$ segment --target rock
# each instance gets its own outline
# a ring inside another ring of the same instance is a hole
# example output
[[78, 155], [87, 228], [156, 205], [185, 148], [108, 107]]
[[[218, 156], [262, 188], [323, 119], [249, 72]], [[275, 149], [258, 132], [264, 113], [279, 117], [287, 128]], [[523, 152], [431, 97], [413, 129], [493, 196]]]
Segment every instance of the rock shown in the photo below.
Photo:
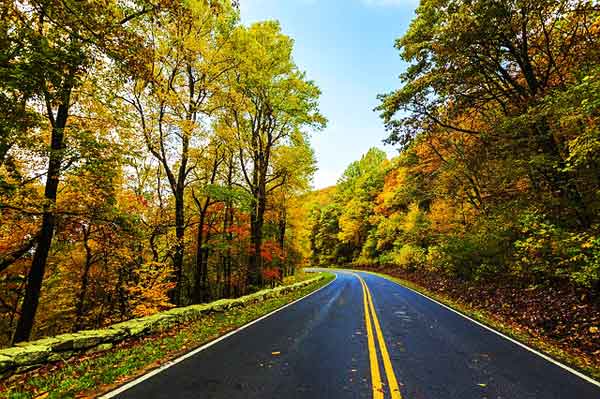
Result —
[[0, 355], [0, 374], [2, 374], [12, 369], [15, 364], [14, 360], [10, 357], [4, 355]]
[[146, 326], [138, 322], [136, 319], [131, 320], [115, 324], [110, 327], [111, 330], [126, 331], [127, 336], [138, 336], [142, 334], [146, 328]]
[[199, 318], [210, 311], [210, 307], [205, 304], [193, 305], [181, 308], [173, 308], [161, 314], [174, 316], [174, 321], [181, 322], [195, 320]]
[[210, 308], [212, 312], [222, 312], [228, 309], [231, 301], [227, 299], [223, 299], [210, 303]]
[[104, 343], [90, 349], [86, 351], [86, 353], [91, 354], [105, 351], [113, 348], [113, 344], [109, 342], [110, 343]]
[[68, 334], [64, 334], [54, 337], [61, 342], [59, 347], [56, 347], [55, 351], [65, 351], [73, 349], [76, 350], [89, 348], [105, 342], [114, 342], [122, 340], [126, 336], [126, 332], [117, 329], [107, 328], [109, 329], [95, 330], [86, 330], [75, 333]]
[[143, 326], [144, 330], [142, 331], [152, 332], [161, 330], [173, 324], [176, 319], [171, 316], [162, 314], [158, 314], [138, 319], [139, 326]]
[[19, 344], [14, 345], [20, 347], [25, 347], [33, 345], [38, 345], [50, 347], [53, 352], [57, 352], [68, 350], [72, 348], [72, 342], [68, 340], [60, 339], [58, 335], [57, 337], [52, 337], [40, 339], [35, 341], [18, 343]]
[[110, 327], [110, 330], [125, 330], [128, 336], [139, 336], [165, 328], [171, 325], [177, 320], [177, 316], [172, 313], [168, 314], [160, 313], [155, 315], [134, 319], [116, 324]]
[[28, 346], [7, 348], [7, 349], [0, 350], [0, 355], [4, 358], [8, 357], [14, 362], [14, 366], [20, 367], [21, 366], [36, 364], [42, 362], [47, 359], [51, 352], [51, 348], [40, 345], [30, 345]]
[[67, 360], [75, 354], [75, 352], [71, 350], [69, 351], [54, 352], [50, 354], [47, 360], [50, 362], [66, 361]]
[[231, 299], [230, 307], [232, 308], [236, 307], [240, 307], [244, 306], [244, 301], [242, 300], [237, 299], [233, 299], [232, 301]]

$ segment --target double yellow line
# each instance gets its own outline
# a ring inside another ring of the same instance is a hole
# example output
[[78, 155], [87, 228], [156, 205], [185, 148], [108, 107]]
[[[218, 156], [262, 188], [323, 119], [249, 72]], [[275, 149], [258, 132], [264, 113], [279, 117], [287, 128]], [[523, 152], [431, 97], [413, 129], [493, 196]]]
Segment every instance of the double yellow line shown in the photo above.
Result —
[[[367, 333], [373, 395], [373, 399], [384, 399], [383, 381], [382, 382], [374, 335], [376, 336], [379, 346], [390, 393], [392, 399], [402, 399], [402, 397], [394, 371], [378, 318], [374, 307], [369, 288], [363, 279], [357, 274], [355, 274], [362, 286], [363, 291], [364, 313]], [[375, 335], [373, 331], [374, 326]]]

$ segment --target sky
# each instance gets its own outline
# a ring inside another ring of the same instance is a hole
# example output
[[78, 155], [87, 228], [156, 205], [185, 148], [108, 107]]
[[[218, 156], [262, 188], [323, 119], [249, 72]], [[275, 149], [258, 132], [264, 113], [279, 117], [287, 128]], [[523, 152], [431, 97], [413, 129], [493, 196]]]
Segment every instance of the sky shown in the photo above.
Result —
[[320, 110], [328, 119], [328, 128], [313, 134], [311, 142], [316, 154], [318, 169], [313, 184], [316, 189], [334, 185], [349, 164], [358, 159], [372, 147], [382, 148], [390, 157], [398, 153], [393, 146], [384, 146], [382, 140], [387, 136], [382, 121], [373, 109], [378, 105], [377, 95], [392, 91], [400, 86], [398, 77], [405, 67], [393, 42], [405, 32], [413, 16], [419, 0], [240, 0], [242, 21], [247, 24], [257, 21], [274, 19], [280, 22], [283, 32], [294, 39], [294, 60], [301, 70], [306, 71], [309, 79], [314, 80], [321, 89]]

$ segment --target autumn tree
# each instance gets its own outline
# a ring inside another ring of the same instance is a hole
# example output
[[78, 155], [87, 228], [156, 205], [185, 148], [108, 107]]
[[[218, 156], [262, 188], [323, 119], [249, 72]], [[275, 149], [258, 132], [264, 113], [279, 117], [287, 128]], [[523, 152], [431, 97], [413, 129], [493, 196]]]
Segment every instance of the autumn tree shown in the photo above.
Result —
[[148, 150], [159, 163], [166, 176], [174, 201], [174, 216], [176, 237], [172, 257], [175, 271], [174, 280], [176, 284], [173, 294], [173, 302], [179, 304], [183, 301], [182, 295], [184, 270], [185, 234], [188, 223], [186, 219], [186, 188], [195, 165], [190, 163], [190, 153], [196, 150], [200, 151], [207, 138], [207, 120], [218, 106], [211, 100], [220, 86], [220, 78], [234, 66], [227, 53], [221, 51], [238, 16], [228, 1], [214, 1], [180, 5], [172, 12], [162, 15], [159, 21], [143, 21], [141, 29], [151, 37], [153, 55], [146, 68], [148, 74], [140, 74], [131, 82], [129, 92], [123, 96], [139, 115], [134, 124], [138, 126]]
[[[579, 65], [585, 72], [598, 53], [597, 9], [589, 1], [482, 1], [466, 2], [460, 1], [442, 2], [433, 0], [422, 2], [408, 32], [396, 44], [403, 58], [412, 65], [402, 75], [403, 88], [382, 97], [380, 110], [390, 132], [389, 142], [406, 144], [423, 132], [439, 135], [454, 133], [471, 137], [478, 146], [500, 151], [499, 158], [514, 153], [513, 164], [524, 172], [538, 196], [556, 214], [559, 207], [567, 207], [581, 227], [590, 227], [591, 207], [578, 174], [566, 169], [568, 157], [568, 140], [552, 128], [552, 117], [544, 109], [546, 96], [563, 90], [579, 78], [580, 70], [572, 69], [573, 65]], [[554, 203], [553, 193], [559, 193], [560, 203]], [[394, 118], [400, 110], [406, 111], [405, 116]]]
[[235, 51], [239, 57], [238, 66], [229, 76], [230, 90], [228, 94], [231, 116], [230, 120], [237, 136], [239, 162], [243, 173], [245, 187], [255, 200], [251, 212], [251, 239], [252, 245], [249, 268], [248, 281], [250, 285], [261, 285], [261, 252], [263, 240], [263, 227], [268, 195], [284, 184], [290, 171], [285, 167], [278, 168], [272, 161], [277, 148], [290, 142], [295, 134], [304, 129], [318, 129], [324, 126], [326, 120], [318, 111], [318, 99], [321, 92], [312, 81], [307, 80], [305, 74], [299, 70], [292, 60], [292, 40], [281, 33], [278, 23], [274, 22], [256, 23], [248, 28], [240, 28], [236, 33], [236, 46]]
[[[68, 164], [69, 138], [77, 134], [77, 130], [70, 127], [69, 120], [73, 108], [77, 103], [77, 97], [72, 94], [83, 85], [97, 58], [110, 57], [131, 68], [136, 64], [135, 54], [142, 42], [129, 28], [128, 22], [140, 15], [150, 12], [156, 7], [142, 2], [125, 3], [113, 1], [108, 8], [100, 4], [92, 5], [70, 2], [43, 1], [24, 4], [11, 2], [1, 10], [11, 16], [3, 20], [3, 24], [8, 22], [9, 28], [3, 27], [5, 38], [7, 34], [18, 38], [20, 45], [7, 47], [4, 59], [11, 67], [16, 67], [15, 75], [7, 77], [22, 82], [24, 91], [20, 101], [23, 110], [23, 99], [39, 100], [38, 105], [44, 109], [45, 123], [48, 133], [48, 149], [43, 155], [47, 160], [45, 176], [44, 200], [41, 209], [41, 224], [35, 239], [35, 246], [19, 320], [14, 337], [15, 342], [26, 340], [30, 335], [39, 301], [40, 291], [56, 224], [56, 215], [54, 211], [61, 175]], [[10, 100], [19, 102], [19, 95], [13, 91]], [[23, 250], [17, 250], [15, 255], [24, 255]], [[12, 261], [19, 256], [12, 256], [5, 260]], [[25, 242], [24, 247], [31, 247], [30, 242]]]

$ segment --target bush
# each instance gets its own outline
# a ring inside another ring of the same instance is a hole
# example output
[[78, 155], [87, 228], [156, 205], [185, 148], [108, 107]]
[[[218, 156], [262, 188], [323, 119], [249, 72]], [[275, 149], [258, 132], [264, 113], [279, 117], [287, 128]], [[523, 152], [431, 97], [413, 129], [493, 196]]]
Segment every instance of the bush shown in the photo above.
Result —
[[577, 285], [589, 288], [599, 287], [600, 279], [600, 237], [598, 233], [599, 227], [595, 226], [588, 231], [582, 232], [570, 231], [549, 222], [543, 214], [533, 212], [525, 215], [521, 220], [521, 230], [522, 238], [515, 242], [515, 261], [513, 267], [513, 272], [521, 277], [527, 277], [537, 281], [551, 279], [568, 279]]
[[499, 218], [490, 218], [481, 221], [479, 225], [472, 227], [471, 231], [458, 235], [447, 235], [434, 247], [430, 248], [427, 260], [432, 268], [460, 278], [478, 280], [498, 275], [506, 270], [506, 264], [512, 250], [512, 233], [510, 227]]
[[426, 263], [426, 251], [422, 248], [418, 246], [410, 244], [404, 244], [399, 250], [395, 250], [384, 254], [379, 257], [379, 262], [383, 264], [392, 264], [400, 266], [405, 269], [413, 271], [424, 267]]

